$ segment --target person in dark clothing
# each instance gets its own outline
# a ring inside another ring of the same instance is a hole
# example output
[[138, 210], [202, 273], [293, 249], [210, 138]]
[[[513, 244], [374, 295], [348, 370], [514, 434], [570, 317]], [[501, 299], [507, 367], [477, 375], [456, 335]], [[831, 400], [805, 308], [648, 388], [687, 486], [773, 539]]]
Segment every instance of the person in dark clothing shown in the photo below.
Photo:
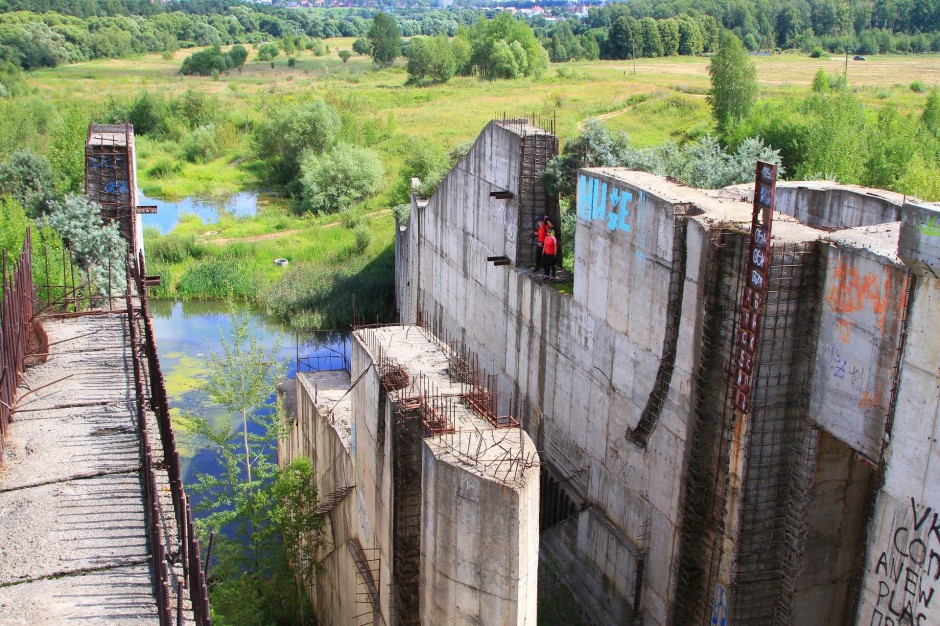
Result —
[[547, 278], [550, 275], [554, 279], [556, 276], [556, 271], [555, 262], [557, 253], [558, 245], [557, 239], [554, 234], [554, 230], [548, 229], [545, 239], [543, 241], [543, 252], [542, 256], [544, 268], [544, 273]]

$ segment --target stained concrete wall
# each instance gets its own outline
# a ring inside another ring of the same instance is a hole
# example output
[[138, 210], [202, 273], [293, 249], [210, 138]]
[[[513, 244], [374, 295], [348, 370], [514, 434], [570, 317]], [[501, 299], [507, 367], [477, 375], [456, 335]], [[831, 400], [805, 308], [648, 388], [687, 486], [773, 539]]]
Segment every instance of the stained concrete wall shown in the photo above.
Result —
[[869, 547], [857, 624], [867, 626], [897, 626], [901, 624], [924, 626], [940, 622], [940, 602], [933, 595], [940, 590], [940, 493], [936, 486], [940, 483], [940, 371], [940, 336], [937, 313], [940, 308], [940, 281], [932, 277], [916, 277], [915, 281], [901, 366], [900, 383], [890, 439], [885, 458], [886, 469], [869, 535]]
[[[661, 295], [668, 291], [673, 262], [674, 200], [616, 179], [601, 170], [590, 175], [607, 186], [597, 217], [578, 217], [576, 287], [573, 299], [519, 271], [487, 264], [486, 257], [505, 250], [499, 208], [488, 201], [467, 203], [467, 198], [480, 198], [464, 187], [496, 177], [501, 163], [478, 157], [450, 173], [426, 208], [414, 208], [408, 228], [412, 267], [421, 266], [416, 296], [419, 308], [480, 355], [482, 367], [515, 384], [503, 385], [503, 395], [517, 394], [523, 401], [525, 424], [549, 462], [578, 500], [594, 505], [594, 514], [580, 516], [578, 534], [557, 532], [543, 535], [543, 552], [571, 567], [570, 579], [604, 591], [607, 598], [585, 607], [598, 622], [622, 621], [634, 615], [635, 579], [643, 578], [639, 610], [647, 624], [665, 624], [675, 585], [679, 507], [686, 442], [698, 324], [696, 309], [701, 287], [697, 280], [708, 228], [691, 222], [687, 234], [688, 271], [680, 281], [684, 293], [678, 354], [659, 422], [644, 451], [627, 440], [649, 399], [662, 357], [664, 327]], [[471, 154], [483, 155], [497, 145], [491, 137], [509, 132], [492, 124], [485, 129]], [[491, 223], [484, 231], [463, 229], [470, 211], [476, 223]], [[463, 235], [445, 244], [429, 232]], [[690, 190], [672, 185], [669, 190], [688, 195]], [[645, 181], [646, 174], [630, 174]], [[656, 297], [635, 297], [642, 292]]]
[[888, 412], [897, 361], [908, 276], [907, 270], [894, 253], [880, 254], [844, 237], [835, 236], [832, 245], [826, 246], [827, 260], [810, 407], [814, 419], [819, 425], [874, 462], [880, 457], [885, 431], [885, 416]]
[[[426, 439], [422, 448], [421, 615], [421, 624], [495, 624], [536, 626], [537, 620], [537, 597], [539, 484], [537, 467], [528, 467], [516, 485], [509, 485], [476, 472], [432, 439]], [[524, 454], [534, 454], [534, 444], [525, 436]]]
[[[426, 207], [415, 207], [401, 235], [408, 245], [403, 260], [415, 275], [403, 294], [415, 319], [420, 314], [479, 354], [482, 366], [505, 380], [500, 391], [520, 397], [523, 423], [582, 511], [542, 534], [543, 555], [558, 561], [592, 621], [621, 624], [638, 613], [644, 624], [667, 624], [685, 589], [677, 579], [683, 493], [702, 339], [706, 275], [718, 258], [715, 230], [747, 231], [751, 210], [743, 187], [704, 193], [645, 174], [617, 169], [581, 170], [578, 188], [574, 295], [566, 297], [525, 270], [487, 265], [486, 256], [505, 253], [501, 230], [506, 214], [473, 187], [498, 176], [500, 165], [481, 157], [517, 148], [507, 131], [490, 124], [473, 147], [477, 158], [452, 171]], [[791, 365], [773, 364], [780, 386], [805, 389], [807, 406], [797, 402], [795, 417], [846, 445], [839, 453], [852, 468], [869, 462], [885, 472], [885, 485], [876, 495], [850, 476], [838, 476], [845, 498], [839, 510], [830, 506], [824, 478], [838, 473], [831, 454], [789, 449], [795, 441], [767, 442], [780, 467], [769, 470], [781, 479], [773, 501], [748, 503], [788, 518], [788, 527], [823, 542], [825, 511], [870, 540], [860, 599], [845, 579], [857, 580], [864, 547], [849, 540], [837, 550], [841, 565], [833, 577], [817, 576], [797, 554], [780, 553], [766, 566], [785, 570], [778, 601], [788, 623], [821, 623], [833, 615], [851, 622], [853, 607], [860, 606], [856, 624], [898, 624], [882, 619], [891, 596], [884, 589], [903, 591], [906, 575], [923, 590], [924, 624], [930, 623], [928, 580], [940, 580], [940, 532], [932, 525], [940, 504], [930, 488], [938, 414], [937, 282], [934, 278], [918, 278], [912, 301], [908, 296], [909, 269], [898, 255], [898, 241], [908, 241], [908, 257], [930, 257], [932, 240], [921, 237], [932, 214], [906, 214], [899, 194], [825, 183], [780, 183], [774, 245], [812, 241], [823, 258], [817, 271], [807, 266], [805, 286], [779, 281], [785, 289], [804, 289], [818, 311], [805, 318], [810, 326], [786, 341], [800, 352]], [[644, 447], [631, 438], [648, 408], [670, 336], [666, 320], [677, 276], [681, 294], [674, 366], [666, 379], [665, 398]], [[730, 501], [723, 506], [728, 542], [713, 555], [736, 589], [748, 581], [734, 580], [737, 533], [757, 533]], [[729, 449], [745, 451], [740, 468], [747, 490], [768, 462], [748, 445], [747, 433], [727, 432], [713, 462], [728, 464]], [[749, 623], [725, 586], [703, 592], [714, 599], [700, 620], [739, 616], [738, 623]], [[896, 410], [892, 401], [907, 319], [908, 347], [902, 360]], [[899, 221], [917, 226], [918, 240], [903, 236]], [[737, 307], [719, 313], [728, 328], [734, 328]], [[785, 325], [801, 319], [785, 308], [775, 313]], [[914, 548], [912, 575], [898, 565]], [[912, 547], [912, 523], [921, 538]], [[927, 274], [930, 264], [920, 260], [920, 271]], [[789, 469], [806, 475], [787, 479]], [[791, 411], [786, 401], [773, 411]], [[790, 419], [783, 413], [761, 419]], [[870, 531], [865, 520], [874, 509]]]
[[[292, 426], [287, 436], [278, 441], [278, 460], [283, 468], [295, 458], [305, 457], [311, 459], [315, 475], [319, 500], [323, 502], [339, 489], [356, 486], [356, 471], [349, 447], [348, 434], [344, 431], [348, 422], [348, 414], [339, 420], [329, 414], [351, 383], [347, 372], [325, 372], [314, 374], [299, 373], [296, 379], [282, 382], [279, 386], [279, 392], [292, 419]], [[357, 536], [358, 520], [355, 496], [348, 494], [324, 518], [323, 545], [316, 557], [318, 568], [315, 579], [306, 589], [320, 624], [356, 624], [356, 616], [366, 610], [357, 594], [358, 584], [355, 565], [346, 546], [347, 542]], [[348, 405], [342, 409], [348, 411]]]

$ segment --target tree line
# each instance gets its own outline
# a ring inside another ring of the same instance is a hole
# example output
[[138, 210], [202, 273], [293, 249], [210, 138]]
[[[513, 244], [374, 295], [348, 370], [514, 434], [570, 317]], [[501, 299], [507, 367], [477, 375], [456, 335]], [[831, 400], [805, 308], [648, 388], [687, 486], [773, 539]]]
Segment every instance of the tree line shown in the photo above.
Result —
[[[27, 70], [101, 58], [118, 58], [146, 52], [171, 52], [181, 48], [222, 46], [234, 44], [260, 44], [273, 41], [288, 42], [335, 37], [364, 37], [371, 27], [373, 10], [314, 11], [217, 0], [190, 0], [183, 2], [153, 3], [143, 0], [41, 0], [37, 2], [18, 0], [0, 0], [0, 59]], [[455, 34], [461, 24], [469, 24], [477, 15], [471, 11], [456, 10], [452, 11], [427, 11], [401, 18], [399, 28], [403, 36]]]
[[[628, 3], [612, 3], [590, 9], [586, 17], [567, 15], [561, 8], [554, 11], [562, 20], [553, 22], [539, 16], [532, 20], [532, 26], [555, 62], [580, 58], [617, 58], [666, 56], [701, 47], [696, 52], [716, 51], [720, 30], [728, 30], [734, 33], [749, 51], [798, 48], [808, 53], [816, 49], [842, 53], [847, 49], [858, 54], [940, 52], [940, 0], [732, 0], [728, 2], [713, 0], [674, 0], [663, 2], [648, 0], [633, 0]], [[674, 44], [676, 26], [685, 29], [684, 39], [702, 43], [675, 49]]]

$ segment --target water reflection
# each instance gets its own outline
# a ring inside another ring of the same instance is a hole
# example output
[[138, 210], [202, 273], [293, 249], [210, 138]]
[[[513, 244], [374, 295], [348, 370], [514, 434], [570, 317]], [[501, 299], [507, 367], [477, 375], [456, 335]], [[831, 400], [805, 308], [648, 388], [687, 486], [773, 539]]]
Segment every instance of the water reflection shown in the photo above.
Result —
[[146, 214], [142, 215], [143, 226], [158, 227], [163, 235], [173, 230], [179, 223], [182, 216], [188, 214], [197, 215], [205, 223], [216, 223], [222, 214], [229, 214], [237, 218], [256, 215], [259, 197], [256, 192], [248, 191], [235, 194], [222, 199], [214, 200], [202, 200], [192, 197], [188, 197], [176, 202], [172, 202], [148, 197], [138, 190], [137, 206], [157, 206], [157, 214]]
[[[231, 310], [226, 302], [182, 302], [152, 301], [151, 306], [156, 341], [172, 414], [176, 422], [181, 415], [198, 415], [206, 417], [215, 428], [230, 424], [234, 432], [241, 432], [241, 418], [211, 404], [207, 394], [198, 387], [206, 379], [209, 354], [221, 352], [221, 336], [228, 337], [232, 326]], [[276, 358], [285, 364], [288, 377], [295, 377], [298, 361], [305, 370], [313, 363], [349, 358], [349, 334], [341, 332], [305, 334], [298, 341], [294, 332], [284, 325], [271, 320], [261, 312], [248, 309], [250, 325], [255, 336], [269, 349], [279, 343]], [[197, 472], [216, 474], [222, 469], [217, 465], [215, 453], [206, 447], [207, 443], [177, 427], [177, 437], [184, 479], [187, 484], [193, 482]], [[274, 454], [274, 441], [269, 453]]]

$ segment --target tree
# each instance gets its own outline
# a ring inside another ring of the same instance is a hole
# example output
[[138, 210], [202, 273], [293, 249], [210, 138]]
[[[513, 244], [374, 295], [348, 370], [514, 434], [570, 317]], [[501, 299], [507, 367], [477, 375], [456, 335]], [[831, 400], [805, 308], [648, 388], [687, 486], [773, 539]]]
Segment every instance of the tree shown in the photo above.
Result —
[[679, 45], [679, 31], [678, 22], [674, 19], [664, 19], [657, 22], [663, 49], [664, 56], [672, 56], [677, 54]]
[[344, 64], [351, 58], [352, 54], [353, 53], [348, 50], [344, 49], [338, 52], [338, 56], [340, 57]]
[[59, 233], [68, 246], [76, 262], [93, 280], [98, 289], [98, 293], [104, 294], [109, 290], [111, 294], [123, 293], [126, 284], [125, 261], [127, 246], [119, 231], [117, 223], [113, 222], [105, 223], [102, 217], [103, 207], [83, 196], [68, 195], [63, 200], [54, 202], [50, 211], [45, 217], [46, 223]]
[[446, 36], [431, 37], [417, 36], [410, 40], [406, 49], [406, 54], [408, 58], [407, 71], [412, 81], [429, 80], [441, 83], [447, 82], [456, 73], [456, 62], [453, 51]]
[[208, 375], [203, 387], [212, 402], [241, 417], [244, 450], [244, 468], [249, 489], [251, 484], [252, 456], [261, 456], [257, 452], [253, 455], [250, 447], [248, 426], [250, 419], [259, 410], [269, 405], [269, 399], [276, 380], [284, 375], [285, 369], [275, 356], [281, 347], [277, 344], [267, 350], [257, 336], [251, 332], [250, 319], [245, 311], [237, 312], [233, 310], [231, 331], [228, 337], [220, 337], [222, 353], [211, 352], [208, 361]]
[[195, 522], [204, 542], [210, 533], [214, 534], [214, 575], [210, 582], [213, 617], [217, 623], [249, 626], [282, 623], [302, 623], [306, 600], [302, 587], [315, 569], [314, 557], [322, 540], [323, 519], [316, 515], [318, 496], [310, 460], [300, 459], [281, 471], [273, 461], [273, 441], [283, 420], [270, 403], [275, 380], [284, 374], [284, 364], [277, 359], [278, 345], [267, 350], [251, 330], [251, 320], [245, 312], [233, 312], [231, 329], [220, 337], [223, 353], [210, 353], [206, 380], [202, 387], [211, 399], [242, 419], [241, 438], [228, 419], [222, 426], [213, 427], [205, 416], [184, 415], [191, 428], [215, 452], [219, 471], [199, 474], [188, 488], [201, 496], [197, 508], [202, 514]]
[[231, 66], [241, 71], [248, 57], [248, 51], [243, 45], [235, 45], [227, 52], [231, 60]]
[[613, 59], [629, 59], [636, 55], [643, 56], [643, 41], [641, 37], [639, 23], [634, 18], [627, 16], [621, 16], [614, 22], [609, 31], [606, 48], [607, 56]]
[[352, 49], [356, 54], [365, 55], [370, 54], [370, 45], [369, 40], [365, 37], [359, 37], [353, 42]]
[[232, 67], [232, 58], [227, 54], [222, 53], [219, 46], [210, 47], [212, 48], [197, 52], [189, 56], [184, 60], [180, 69], [180, 73], [184, 75], [196, 75], [207, 76], [213, 74], [213, 72], [221, 73], [226, 71]]
[[401, 53], [401, 34], [398, 23], [392, 16], [380, 11], [374, 16], [372, 26], [369, 31], [368, 36], [371, 54], [374, 62], [381, 67], [389, 67]]
[[647, 17], [640, 20], [640, 25], [642, 40], [642, 48], [640, 55], [644, 57], [654, 58], [663, 56], [664, 50], [662, 39], [656, 22], [653, 18]]
[[755, 66], [748, 56], [740, 40], [733, 34], [727, 31], [723, 34], [721, 46], [708, 68], [712, 85], [707, 99], [712, 108], [720, 133], [725, 133], [738, 121], [747, 116], [754, 104], [758, 91]]
[[0, 194], [11, 196], [23, 206], [31, 217], [37, 218], [49, 212], [54, 206], [58, 198], [55, 192], [54, 177], [50, 164], [45, 158], [25, 150], [17, 150], [8, 161], [0, 165]]
[[803, 17], [798, 9], [793, 5], [786, 5], [779, 12], [776, 19], [776, 39], [777, 45], [781, 48], [789, 48], [794, 46], [798, 35], [803, 31]]
[[280, 51], [279, 47], [273, 43], [265, 43], [258, 47], [258, 61], [271, 61], [279, 55]]
[[322, 100], [315, 100], [286, 108], [279, 102], [272, 102], [265, 119], [255, 126], [253, 137], [255, 149], [258, 155], [269, 162], [274, 179], [283, 182], [290, 181], [298, 175], [302, 153], [309, 152], [319, 154], [331, 148], [335, 142], [341, 127], [340, 115], [334, 107]]
[[344, 209], [369, 194], [375, 192], [384, 181], [384, 169], [378, 155], [370, 149], [344, 144], [339, 144], [323, 155], [312, 153], [306, 154], [301, 165], [301, 189], [302, 205], [307, 210], [322, 213], [331, 213]]

